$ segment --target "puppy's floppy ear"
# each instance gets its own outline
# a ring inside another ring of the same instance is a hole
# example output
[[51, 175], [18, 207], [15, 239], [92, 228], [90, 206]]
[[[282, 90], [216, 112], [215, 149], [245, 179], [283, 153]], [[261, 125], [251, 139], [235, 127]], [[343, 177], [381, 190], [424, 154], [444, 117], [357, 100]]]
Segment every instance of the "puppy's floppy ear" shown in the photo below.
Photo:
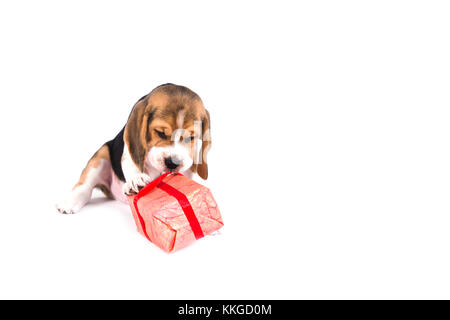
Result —
[[208, 176], [207, 153], [211, 146], [210, 122], [210, 117], [209, 113], [206, 109], [206, 115], [202, 120], [202, 141], [201, 158], [200, 156], [201, 163], [197, 164], [196, 166], [196, 170], [198, 174], [202, 179], [207, 180]]
[[143, 172], [144, 168], [145, 158], [148, 152], [149, 143], [151, 135], [148, 129], [153, 118], [154, 110], [148, 103], [148, 99], [144, 96], [134, 106], [127, 122], [124, 133], [124, 140], [129, 149], [130, 156], [138, 168]]

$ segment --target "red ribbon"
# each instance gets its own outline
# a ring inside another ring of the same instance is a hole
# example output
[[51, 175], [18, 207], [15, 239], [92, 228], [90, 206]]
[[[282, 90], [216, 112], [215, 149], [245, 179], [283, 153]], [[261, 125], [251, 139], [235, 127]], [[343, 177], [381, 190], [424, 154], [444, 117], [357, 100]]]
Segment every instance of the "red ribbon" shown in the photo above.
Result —
[[139, 219], [140, 224], [144, 234], [149, 241], [151, 241], [148, 235], [143, 217], [141, 215], [137, 204], [139, 199], [148, 194], [152, 190], [157, 187], [164, 191], [170, 195], [176, 198], [182, 209], [188, 221], [196, 239], [204, 238], [204, 235], [199, 222], [187, 197], [181, 192], [169, 185], [163, 182], [163, 179], [170, 174], [174, 174], [181, 175], [180, 173], [165, 173], [159, 177], [154, 180], [142, 189], [135, 197], [133, 201], [134, 207]]

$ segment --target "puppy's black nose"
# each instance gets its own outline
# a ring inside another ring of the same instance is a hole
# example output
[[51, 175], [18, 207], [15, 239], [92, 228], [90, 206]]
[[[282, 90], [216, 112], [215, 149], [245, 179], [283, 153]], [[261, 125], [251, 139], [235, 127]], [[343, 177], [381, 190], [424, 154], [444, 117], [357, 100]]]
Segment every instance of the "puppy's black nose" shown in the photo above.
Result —
[[179, 165], [179, 161], [176, 160], [178, 159], [173, 159], [170, 157], [164, 159], [165, 166], [170, 170], [176, 169]]

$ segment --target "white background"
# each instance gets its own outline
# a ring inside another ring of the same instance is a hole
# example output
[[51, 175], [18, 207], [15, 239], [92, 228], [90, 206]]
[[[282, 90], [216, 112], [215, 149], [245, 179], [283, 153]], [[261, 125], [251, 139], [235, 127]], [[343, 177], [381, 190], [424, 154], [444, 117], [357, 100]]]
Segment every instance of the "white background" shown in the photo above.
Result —
[[[450, 74], [450, 7], [446, 1], [242, 1], [221, 3], [209, 1], [157, 2], [141, 1], [2, 1], [0, 5], [0, 128], [2, 136], [0, 234], [0, 298], [151, 298], [155, 299], [272, 298], [450, 298], [450, 206], [449, 96]], [[221, 236], [208, 237], [175, 254], [166, 254], [137, 233], [128, 206], [95, 195], [95, 199], [76, 215], [60, 215], [53, 205], [70, 190], [90, 156], [122, 128], [135, 101], [159, 84], [168, 82], [186, 85], [198, 93], [211, 113], [213, 146], [209, 154], [210, 178], [207, 182], [219, 204], [225, 223]]]

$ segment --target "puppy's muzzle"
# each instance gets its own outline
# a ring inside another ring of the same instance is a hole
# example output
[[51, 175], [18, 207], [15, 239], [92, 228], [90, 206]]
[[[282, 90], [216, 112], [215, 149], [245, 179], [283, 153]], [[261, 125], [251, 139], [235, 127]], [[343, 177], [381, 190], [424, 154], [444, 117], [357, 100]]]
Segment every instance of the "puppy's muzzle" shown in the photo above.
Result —
[[164, 159], [164, 163], [167, 169], [171, 170], [175, 170], [176, 169], [180, 166], [181, 162], [178, 158], [174, 157], [168, 157]]

